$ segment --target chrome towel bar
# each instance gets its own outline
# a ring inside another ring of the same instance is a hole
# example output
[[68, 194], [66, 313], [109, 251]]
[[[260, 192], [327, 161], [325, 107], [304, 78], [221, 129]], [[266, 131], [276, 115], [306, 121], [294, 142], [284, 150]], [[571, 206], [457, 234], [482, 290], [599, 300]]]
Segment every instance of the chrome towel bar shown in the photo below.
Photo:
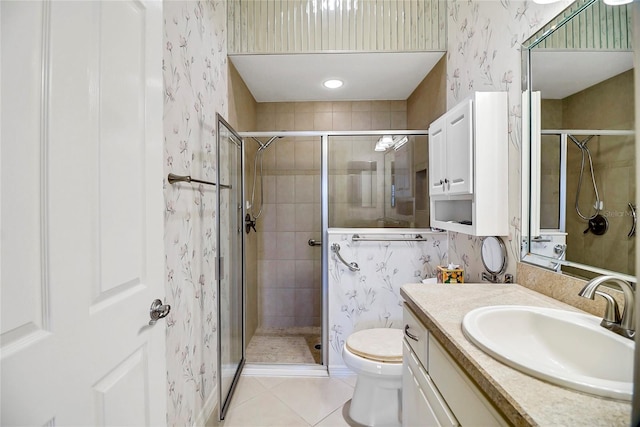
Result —
[[193, 182], [210, 185], [217, 186], [221, 188], [229, 189], [233, 188], [229, 185], [217, 184], [213, 182], [196, 179], [189, 176], [184, 176], [178, 175], [171, 173], [169, 173], [167, 178], [169, 183], [173, 184], [177, 182], [185, 182], [189, 183]]
[[393, 236], [383, 237], [362, 237], [358, 234], [354, 234], [351, 240], [354, 241], [426, 241], [427, 239], [420, 234], [416, 234], [415, 237], [397, 237]]

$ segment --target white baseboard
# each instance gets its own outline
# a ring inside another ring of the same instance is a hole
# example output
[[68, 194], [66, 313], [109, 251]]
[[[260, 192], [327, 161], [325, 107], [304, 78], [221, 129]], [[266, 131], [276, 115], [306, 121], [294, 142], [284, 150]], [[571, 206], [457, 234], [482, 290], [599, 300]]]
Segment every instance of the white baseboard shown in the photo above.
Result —
[[329, 374], [329, 376], [334, 377], [348, 377], [357, 375], [351, 370], [351, 369], [344, 365], [334, 365], [336, 366], [331, 366], [328, 368]]

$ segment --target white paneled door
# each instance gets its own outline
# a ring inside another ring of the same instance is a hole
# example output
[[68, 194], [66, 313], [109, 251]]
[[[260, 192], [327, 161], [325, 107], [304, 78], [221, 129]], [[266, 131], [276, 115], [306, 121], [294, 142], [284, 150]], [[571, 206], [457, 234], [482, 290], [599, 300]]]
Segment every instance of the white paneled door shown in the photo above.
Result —
[[4, 1], [0, 2], [1, 81], [0, 202], [1, 404], [0, 425], [166, 425], [165, 319], [150, 327], [150, 307], [155, 298], [164, 299], [162, 164], [162, 2], [137, 1]]

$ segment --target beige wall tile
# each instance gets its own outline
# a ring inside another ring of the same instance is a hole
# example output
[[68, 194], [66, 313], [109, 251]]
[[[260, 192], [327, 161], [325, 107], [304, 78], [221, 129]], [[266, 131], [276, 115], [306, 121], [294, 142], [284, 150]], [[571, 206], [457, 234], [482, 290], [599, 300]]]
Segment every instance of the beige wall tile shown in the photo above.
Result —
[[[271, 204], [264, 204], [261, 216], [258, 220], [256, 227], [263, 231], [277, 231], [277, 225], [276, 221], [277, 215], [277, 206], [279, 205], [269, 203]], [[256, 203], [253, 210], [256, 215], [259, 210], [260, 206], [259, 201], [259, 195], [257, 195]]]
[[370, 111], [353, 111], [351, 117], [351, 128], [354, 130], [371, 130], [371, 116]]
[[267, 260], [258, 260], [258, 272], [260, 280], [259, 285], [264, 288], [273, 288], [277, 283], [278, 261], [274, 260]]
[[295, 112], [295, 119], [294, 130], [305, 131], [313, 130], [314, 124], [314, 112]]
[[344, 130], [351, 130], [351, 112], [334, 112], [332, 117], [333, 125], [333, 130], [339, 131]]
[[306, 231], [301, 232], [295, 232], [295, 260], [313, 260], [317, 256], [316, 251], [317, 247], [312, 247], [308, 245], [308, 239], [312, 237], [310, 232]]
[[272, 102], [265, 102], [261, 103], [257, 103], [257, 114], [260, 115], [267, 113], [275, 113], [275, 109], [276, 103]]
[[284, 170], [293, 169], [295, 166], [295, 161], [294, 142], [293, 138], [282, 138], [284, 139], [279, 139], [275, 142], [276, 156], [276, 168], [279, 170]]
[[296, 261], [292, 260], [277, 260], [277, 283], [276, 287], [280, 289], [285, 288], [291, 288], [295, 287], [295, 265]]
[[277, 102], [279, 103], [275, 103], [275, 111], [277, 114], [288, 113], [294, 113], [295, 109], [295, 103], [293, 102]]
[[[260, 300], [263, 313], [278, 313], [278, 299], [279, 297], [277, 289], [263, 289], [260, 293]], [[263, 315], [263, 321], [267, 319]]]
[[312, 289], [295, 289], [295, 304], [294, 311], [296, 318], [304, 318], [308, 317], [313, 310], [314, 297]]
[[295, 130], [295, 113], [291, 112], [285, 113], [276, 113], [276, 121], [275, 126], [276, 126], [275, 130], [282, 131], [288, 131]]
[[[276, 157], [277, 148], [272, 145], [265, 149], [261, 153], [263, 170], [272, 170], [276, 168]], [[277, 142], [272, 143], [277, 145]], [[254, 163], [250, 166], [253, 167]], [[262, 141], [266, 142], [267, 140]], [[259, 161], [258, 166], [259, 168]]]
[[313, 175], [296, 175], [294, 179], [295, 191], [295, 195], [294, 199], [295, 203], [313, 203], [313, 191], [314, 179]]
[[407, 112], [407, 101], [405, 100], [391, 100], [389, 104], [390, 111], [395, 112]]
[[323, 112], [332, 112], [332, 102], [315, 102], [314, 105], [314, 110], [316, 113]]
[[[313, 288], [314, 278], [314, 260], [295, 260], [295, 279], [297, 287], [309, 287]], [[303, 286], [299, 286], [302, 284]]]
[[[276, 203], [277, 201], [277, 185], [276, 176], [270, 175], [263, 176], [264, 192], [263, 192], [265, 204]], [[260, 197], [259, 186], [260, 181], [261, 180], [257, 179], [257, 184], [255, 197], [255, 201], [256, 207], [259, 206]]]
[[314, 115], [314, 130], [319, 131], [325, 131], [333, 129], [333, 116], [331, 112], [315, 112]]
[[283, 317], [287, 317], [294, 316], [295, 312], [295, 293], [294, 289], [282, 289], [282, 288], [278, 290], [279, 301], [278, 299], [278, 311], [279, 315]]
[[350, 101], [335, 101], [337, 102], [332, 102], [332, 112], [351, 112], [352, 108], [352, 102]]
[[276, 259], [283, 260], [291, 260], [296, 259], [295, 253], [296, 247], [295, 243], [296, 236], [294, 232], [278, 232], [276, 238]]
[[358, 111], [359, 112], [366, 112], [371, 111], [372, 108], [371, 101], [355, 101], [353, 102], [352, 103], [352, 112]]
[[373, 111], [371, 121], [371, 129], [376, 130], [387, 130], [391, 129], [391, 113], [388, 111]]
[[313, 210], [315, 205], [312, 203], [296, 203], [295, 208], [295, 231], [301, 231], [310, 232], [314, 231], [313, 224], [314, 226], [314, 214]]
[[295, 109], [295, 113], [311, 113], [315, 112], [315, 107], [314, 102], [297, 102], [296, 101], [294, 111]]
[[260, 260], [273, 259], [277, 259], [277, 240], [278, 232], [262, 232], [258, 233], [257, 250], [257, 259]]
[[390, 105], [391, 105], [390, 101], [378, 100], [371, 102], [371, 110], [380, 112], [381, 111], [386, 111], [386, 112], [390, 111]]
[[277, 230], [278, 232], [285, 231], [295, 231], [296, 209], [296, 205], [288, 203], [280, 203], [276, 205], [277, 207], [277, 212], [276, 216]]
[[278, 129], [276, 127], [276, 113], [263, 113], [258, 115], [257, 122], [257, 131], [266, 131]]
[[402, 130], [407, 129], [407, 116], [406, 112], [390, 112], [390, 129], [398, 130]]
[[299, 171], [304, 170], [314, 170], [314, 158], [316, 154], [315, 151], [319, 151], [320, 145], [319, 141], [313, 140], [306, 140], [296, 140], [294, 148], [294, 155], [295, 169]]
[[295, 203], [295, 177], [292, 175], [280, 175], [276, 177], [277, 193], [277, 204], [286, 203]]

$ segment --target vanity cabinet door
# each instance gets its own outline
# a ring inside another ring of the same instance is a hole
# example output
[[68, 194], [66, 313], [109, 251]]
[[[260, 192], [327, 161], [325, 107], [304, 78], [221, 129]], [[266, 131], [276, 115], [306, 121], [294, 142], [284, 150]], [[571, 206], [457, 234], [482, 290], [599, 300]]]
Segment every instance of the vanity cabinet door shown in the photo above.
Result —
[[448, 195], [469, 194], [473, 194], [473, 107], [473, 100], [468, 100], [451, 109], [446, 115], [446, 147], [447, 151], [446, 160], [446, 173], [445, 184], [446, 190]]
[[456, 419], [463, 425], [500, 426], [508, 425], [504, 419], [499, 415], [490, 403], [450, 356], [442, 346], [430, 335], [428, 349], [428, 374], [436, 386], [440, 396], [455, 415]]
[[442, 402], [438, 399], [433, 400], [433, 392], [436, 388], [432, 384], [425, 371], [421, 368], [420, 363], [411, 349], [405, 339], [403, 353], [403, 380], [402, 403], [402, 426], [407, 427], [421, 426], [432, 427], [454, 426], [458, 425], [447, 406], [442, 407]]

